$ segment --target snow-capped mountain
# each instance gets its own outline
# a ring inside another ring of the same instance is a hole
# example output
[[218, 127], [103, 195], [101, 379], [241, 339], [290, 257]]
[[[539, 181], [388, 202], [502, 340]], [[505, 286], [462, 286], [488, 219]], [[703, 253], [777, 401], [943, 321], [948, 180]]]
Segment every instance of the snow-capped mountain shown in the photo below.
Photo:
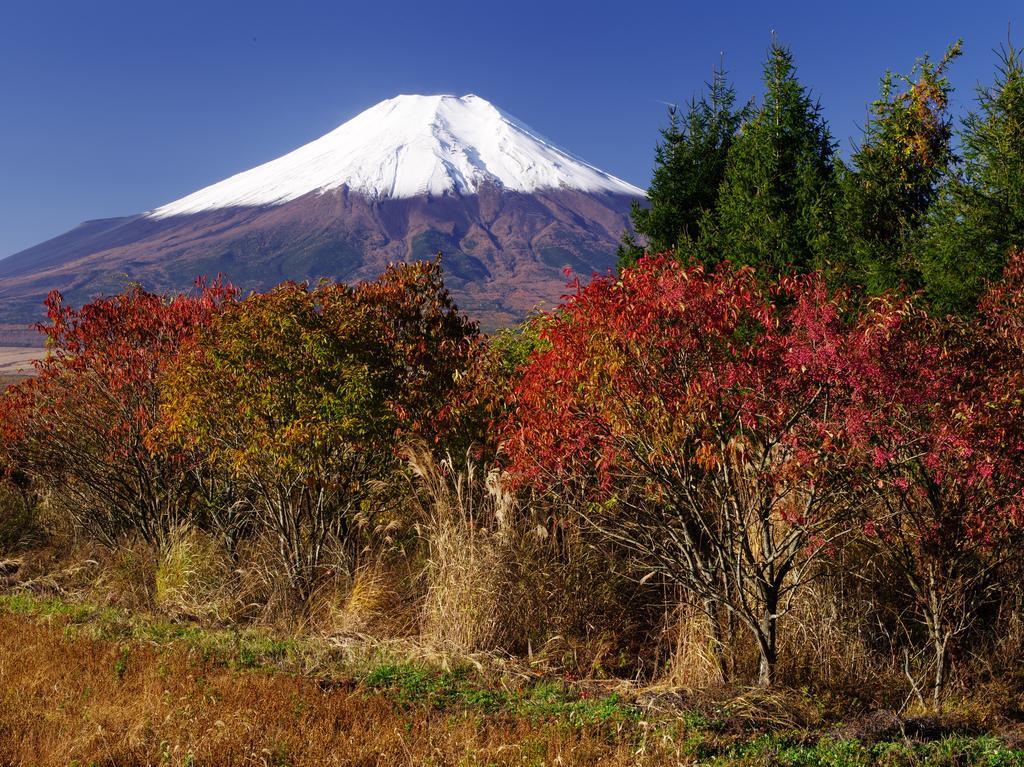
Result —
[[375, 199], [395, 199], [450, 194], [473, 195], [488, 183], [508, 192], [532, 193], [544, 189], [567, 189], [586, 192], [643, 196], [643, 191], [574, 157], [480, 97], [403, 95], [381, 102], [326, 135], [279, 158], [229, 178], [148, 213], [160, 218], [234, 206], [256, 206], [281, 204], [313, 192], [323, 192], [342, 187]]
[[58, 287], [76, 301], [119, 289], [130, 279], [164, 291], [189, 287], [197, 275], [222, 273], [245, 289], [264, 289], [284, 279], [335, 278], [349, 281], [374, 277], [388, 261], [419, 259], [441, 251], [450, 286], [460, 303], [491, 327], [516, 320], [538, 303], [555, 301], [564, 289], [564, 266], [586, 275], [607, 269], [614, 261], [615, 245], [627, 226], [630, 204], [644, 195], [641, 190], [577, 158], [480, 97], [403, 95], [381, 102], [327, 134], [287, 154], [143, 214], [88, 222], [65, 234], [0, 261], [0, 322], [16, 324], [33, 314], [45, 292]]

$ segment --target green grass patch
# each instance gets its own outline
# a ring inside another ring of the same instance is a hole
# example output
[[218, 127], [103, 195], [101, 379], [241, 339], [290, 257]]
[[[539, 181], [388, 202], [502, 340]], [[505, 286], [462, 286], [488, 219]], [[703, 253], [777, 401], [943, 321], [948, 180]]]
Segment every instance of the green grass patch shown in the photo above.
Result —
[[182, 643], [195, 650], [206, 660], [232, 668], [251, 669], [286, 663], [304, 663], [310, 652], [310, 643], [299, 639], [275, 637], [261, 632], [206, 628], [192, 624], [171, 622], [157, 617], [136, 615], [121, 609], [97, 605], [70, 603], [53, 597], [38, 597], [24, 593], [0, 594], [0, 612], [28, 616], [49, 623], [61, 623], [66, 633], [112, 642], [142, 641], [159, 645]]
[[802, 743], [782, 735], [763, 735], [716, 751], [695, 753], [705, 763], [719, 767], [753, 767], [763, 765], [777, 765], [781, 767], [936, 767], [1024, 767], [1024, 751], [1007, 748], [993, 737], [949, 737], [926, 743], [910, 742], [890, 742], [867, 745], [854, 740], [837, 740], [823, 738], [814, 743]]
[[587, 697], [565, 684], [554, 681], [543, 681], [512, 690], [494, 689], [471, 668], [440, 671], [424, 666], [405, 663], [383, 663], [370, 670], [360, 681], [366, 690], [386, 692], [402, 705], [424, 704], [440, 710], [459, 709], [477, 709], [489, 713], [500, 712], [533, 719], [556, 719], [579, 725], [614, 723], [634, 723], [642, 718], [641, 710], [617, 695], [594, 697]]

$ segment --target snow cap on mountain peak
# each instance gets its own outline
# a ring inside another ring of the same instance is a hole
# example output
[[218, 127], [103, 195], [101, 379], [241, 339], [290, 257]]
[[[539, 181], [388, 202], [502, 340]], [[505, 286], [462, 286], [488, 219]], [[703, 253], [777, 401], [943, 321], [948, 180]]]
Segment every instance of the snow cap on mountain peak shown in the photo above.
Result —
[[517, 193], [562, 188], [591, 192], [643, 196], [643, 191], [578, 159], [479, 96], [471, 94], [460, 97], [452, 95], [400, 95], [377, 104], [322, 137], [279, 158], [236, 175], [152, 211], [149, 216], [160, 218], [220, 208], [281, 204], [313, 192], [322, 192], [347, 186], [349, 190], [376, 199], [475, 193], [486, 183]]

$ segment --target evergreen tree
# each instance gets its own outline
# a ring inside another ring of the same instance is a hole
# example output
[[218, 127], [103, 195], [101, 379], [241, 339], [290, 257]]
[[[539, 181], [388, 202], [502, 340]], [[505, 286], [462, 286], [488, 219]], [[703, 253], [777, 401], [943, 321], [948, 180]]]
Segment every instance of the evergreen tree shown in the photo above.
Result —
[[833, 155], [835, 148], [820, 108], [797, 78], [791, 50], [773, 41], [764, 69], [765, 97], [751, 119], [742, 127], [730, 150], [715, 215], [706, 217], [700, 244], [700, 260], [712, 262], [724, 259], [755, 266], [764, 277], [796, 269], [803, 272], [821, 263], [828, 243], [835, 186]]
[[944, 72], [948, 66], [961, 52], [961, 42], [955, 43], [936, 66], [925, 57], [918, 62], [909, 76], [888, 74], [883, 77], [880, 98], [871, 105], [862, 143], [852, 154], [852, 168], [844, 168], [841, 179], [841, 204], [837, 215], [841, 252], [833, 265], [842, 279], [865, 287], [869, 293], [876, 294], [903, 284], [919, 288], [912, 250], [928, 212], [937, 195], [939, 184], [948, 172], [953, 160], [951, 145], [952, 127], [948, 112], [951, 88]]
[[990, 88], [978, 87], [978, 108], [965, 119], [961, 140], [963, 160], [959, 172], [951, 177], [935, 207], [927, 238], [918, 259], [927, 295], [938, 309], [958, 313], [972, 313], [987, 282], [999, 278], [1010, 252], [1024, 247], [1024, 65], [1020, 51], [1009, 45], [1000, 50], [1000, 60], [994, 85]]
[[725, 167], [727, 155], [746, 110], [735, 110], [735, 92], [722, 69], [717, 68], [702, 97], [691, 100], [682, 116], [674, 106], [669, 109], [669, 125], [661, 131], [661, 140], [657, 146], [654, 172], [648, 194], [648, 206], [635, 203], [631, 215], [636, 232], [646, 241], [646, 247], [638, 244], [630, 233], [626, 233], [618, 250], [619, 267], [630, 266], [645, 252], [671, 251], [687, 245], [698, 236], [700, 219], [714, 207]]

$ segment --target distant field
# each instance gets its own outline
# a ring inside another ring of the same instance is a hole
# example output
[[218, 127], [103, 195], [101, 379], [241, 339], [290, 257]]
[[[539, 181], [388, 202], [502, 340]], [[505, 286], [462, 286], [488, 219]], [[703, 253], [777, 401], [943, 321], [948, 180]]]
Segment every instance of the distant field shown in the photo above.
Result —
[[33, 373], [32, 361], [45, 354], [45, 350], [37, 347], [16, 347], [0, 346], [0, 379], [5, 379], [13, 377], [22, 377]]

